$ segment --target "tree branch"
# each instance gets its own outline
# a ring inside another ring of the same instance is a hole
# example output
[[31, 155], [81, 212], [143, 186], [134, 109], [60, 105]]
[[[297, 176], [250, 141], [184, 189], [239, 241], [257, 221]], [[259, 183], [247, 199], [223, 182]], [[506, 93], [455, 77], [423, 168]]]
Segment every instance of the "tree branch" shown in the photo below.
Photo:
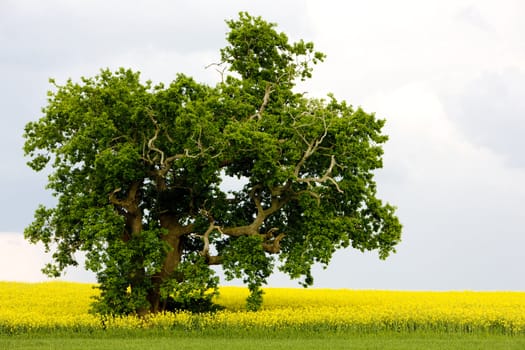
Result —
[[317, 200], [318, 205], [320, 205], [321, 201], [320, 195], [317, 193], [310, 190], [302, 190], [300, 191], [299, 191], [294, 194], [295, 198], [296, 198], [300, 195], [304, 193], [305, 193]]
[[221, 256], [207, 256], [207, 264], [210, 265], [221, 265], [223, 262], [223, 257]]
[[297, 127], [294, 128], [298, 134], [308, 146], [304, 153], [302, 158], [297, 164], [294, 170], [294, 175], [295, 173], [296, 178], [299, 178], [299, 174], [301, 169], [309, 157], [313, 155], [316, 152], [326, 136], [328, 132], [328, 127], [324, 118], [322, 119], [324, 130], [323, 134], [318, 138], [310, 142], [307, 141], [305, 136], [299, 132]]
[[333, 154], [331, 157], [331, 162], [329, 168], [328, 168], [323, 176], [319, 178], [310, 177], [304, 178], [297, 178], [298, 183], [299, 182], [306, 183], [310, 186], [311, 186], [311, 182], [322, 183], [329, 181], [335, 186], [338, 192], [343, 193], [338, 184], [332, 176], [331, 178], [331, 174], [335, 165], [336, 165], [335, 157]]
[[250, 192], [250, 197], [254, 202], [256, 206], [257, 210], [257, 214], [256, 218], [261, 217], [264, 215], [264, 209], [262, 206], [261, 201], [259, 197], [256, 192], [261, 189], [262, 189], [262, 186], [260, 185], [257, 185], [253, 186]]
[[[256, 192], [262, 189], [262, 185], [255, 185], [250, 192], [250, 197], [255, 203], [257, 210], [257, 215], [250, 224], [242, 226], [222, 228], [222, 233], [230, 236], [237, 237], [245, 235], [255, 235], [260, 234], [259, 229], [267, 218], [279, 210], [289, 201], [290, 197], [286, 197], [282, 198], [282, 196], [289, 185], [276, 187], [275, 192], [271, 194], [271, 204], [266, 208], [263, 207], [260, 197]], [[270, 189], [271, 193], [272, 189]]]
[[[226, 66], [221, 69], [215, 68], [216, 71], [220, 74], [221, 78], [221, 83], [224, 83], [224, 78], [227, 68]], [[212, 63], [205, 66], [205, 69], [207, 69], [213, 66], [220, 67], [225, 63], [223, 62], [219, 62], [221, 63]]]
[[[171, 166], [174, 161], [184, 158], [196, 158], [205, 153], [209, 149], [204, 149], [201, 143], [202, 128], [199, 132], [199, 136], [196, 140], [199, 153], [191, 156], [188, 149], [184, 149], [184, 153], [180, 153], [166, 157], [165, 153], [155, 145], [161, 130], [152, 111], [148, 111], [148, 115], [152, 121], [155, 127], [155, 131], [153, 137], [149, 139], [144, 147], [142, 159], [152, 165], [156, 165], [158, 161], [158, 169], [152, 172], [154, 176], [161, 178], [165, 177]], [[150, 156], [150, 152], [157, 153], [152, 157]], [[171, 139], [166, 132], [169, 141]], [[220, 156], [217, 155], [213, 157]]]
[[121, 192], [123, 188], [118, 188], [109, 194], [109, 201], [114, 205], [124, 209], [128, 212], [137, 212], [138, 208], [136, 197], [142, 183], [141, 181], [136, 181], [131, 184], [127, 194], [126, 198], [120, 200], [117, 196], [117, 193]]
[[265, 89], [265, 93], [261, 105], [255, 114], [251, 115], [248, 119], [254, 119], [256, 116], [259, 121], [262, 117], [262, 115], [269, 101], [270, 95], [274, 90], [272, 90], [273, 84], [269, 83], [268, 82]]
[[[272, 240], [263, 242], [262, 245], [264, 250], [269, 253], [274, 254], [275, 254], [279, 253], [281, 248], [280, 245], [280, 241], [286, 236], [284, 233], [280, 233], [279, 235]], [[270, 230], [271, 231], [274, 229]], [[272, 236], [273, 238], [273, 233]]]
[[156, 158], [150, 158], [149, 153], [149, 151], [153, 151], [159, 154], [160, 156], [160, 164], [164, 164], [165, 156], [164, 152], [155, 146], [155, 142], [158, 138], [160, 132], [160, 128], [154, 116], [154, 113], [150, 110], [148, 110], [147, 113], [154, 125], [155, 129], [155, 130], [154, 134], [152, 138], [148, 140], [147, 144], [148, 148], [148, 152], [144, 154], [147, 159], [151, 164], [155, 164]]
[[328, 181], [332, 183], [336, 188], [338, 192], [343, 192], [340, 188], [338, 184], [332, 176], [331, 177], [333, 169], [337, 164], [334, 155], [331, 156], [330, 164], [324, 175], [321, 177], [306, 177], [304, 178], [300, 176], [301, 169], [309, 158], [321, 148], [320, 146], [324, 140], [328, 133], [329, 125], [327, 125], [325, 118], [321, 118], [323, 125], [324, 130], [323, 133], [320, 137], [309, 142], [303, 134], [299, 132], [299, 127], [294, 127], [294, 128], [298, 134], [303, 140], [307, 144], [307, 148], [304, 152], [302, 157], [296, 165], [294, 170], [294, 174], [297, 181], [303, 183], [307, 183], [310, 187], [312, 182], [320, 183], [324, 183]]
[[205, 257], [206, 261], [209, 265], [217, 265], [222, 264], [223, 257], [219, 256], [211, 256], [209, 252], [210, 248], [210, 244], [209, 237], [212, 232], [216, 230], [222, 233], [221, 226], [215, 225], [215, 221], [210, 213], [206, 210], [202, 208], [201, 213], [208, 218], [209, 224], [208, 228], [203, 235], [194, 235], [197, 237], [202, 239], [204, 244], [203, 248], [200, 253], [201, 256]]

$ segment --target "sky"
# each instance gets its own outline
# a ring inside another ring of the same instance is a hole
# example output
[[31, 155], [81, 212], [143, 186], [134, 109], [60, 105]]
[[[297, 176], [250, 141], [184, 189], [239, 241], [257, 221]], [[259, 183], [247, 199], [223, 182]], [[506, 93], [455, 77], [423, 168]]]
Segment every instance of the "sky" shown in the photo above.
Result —
[[[312, 97], [324, 97], [328, 92], [387, 121], [383, 131], [391, 137], [385, 146], [384, 168], [376, 172], [379, 197], [398, 207], [397, 213], [404, 227], [402, 240], [395, 254], [384, 261], [378, 259], [377, 253], [363, 253], [350, 249], [338, 251], [327, 269], [314, 268], [315, 288], [413, 290], [525, 290], [523, 271], [525, 264], [525, 57], [525, 2], [518, 0], [471, 0], [267, 1], [94, 0], [86, 1], [46, 0], [1, 0], [0, 5], [0, 194], [0, 280], [38, 282], [45, 279], [39, 270], [50, 258], [39, 245], [31, 245], [24, 240], [22, 232], [29, 225], [38, 204], [53, 205], [53, 198], [45, 188], [47, 177], [26, 167], [22, 149], [24, 124], [42, 117], [41, 108], [45, 106], [50, 77], [59, 83], [95, 75], [102, 68], [125, 67], [140, 71], [143, 78], [158, 82], [170, 82], [180, 71], [212, 86], [220, 79], [215, 71], [205, 67], [219, 60], [219, 49], [225, 45], [226, 19], [235, 19], [241, 10], [275, 23], [293, 40], [313, 41], [318, 49], [327, 55], [325, 62], [315, 67], [312, 80], [297, 87]], [[93, 283], [93, 275], [80, 269], [73, 269], [60, 279]], [[277, 274], [269, 280], [270, 287], [298, 286], [283, 275]]]

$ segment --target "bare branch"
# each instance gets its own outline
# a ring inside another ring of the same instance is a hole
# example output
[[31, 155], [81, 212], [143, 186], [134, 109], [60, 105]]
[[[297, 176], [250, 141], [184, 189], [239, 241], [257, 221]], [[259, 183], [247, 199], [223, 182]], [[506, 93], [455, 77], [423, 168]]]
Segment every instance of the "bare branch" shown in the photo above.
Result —
[[207, 264], [210, 265], [221, 265], [223, 262], [223, 257], [221, 256], [208, 256], [207, 259]]
[[117, 205], [121, 207], [123, 207], [126, 205], [126, 201], [118, 199], [116, 196], [117, 193], [121, 192], [122, 188], [119, 187], [109, 194], [109, 199], [112, 204]]
[[295, 176], [299, 179], [299, 174], [301, 169], [308, 158], [314, 154], [322, 143], [327, 135], [328, 131], [328, 126], [326, 122], [325, 118], [321, 118], [323, 123], [324, 131], [322, 135], [318, 138], [310, 142], [307, 141], [305, 136], [298, 132], [298, 128], [294, 128], [299, 135], [301, 136], [308, 146], [303, 155], [301, 159], [297, 164], [294, 171]]
[[242, 226], [222, 228], [222, 233], [226, 235], [237, 237], [245, 235], [259, 235], [259, 229], [267, 218], [282, 208], [292, 197], [285, 197], [277, 196], [272, 194], [270, 205], [266, 208], [263, 207], [260, 197], [255, 192], [263, 187], [259, 185], [255, 185], [250, 192], [250, 196], [254, 202], [257, 208], [257, 215], [250, 224]]
[[319, 194], [309, 190], [303, 190], [295, 193], [295, 197], [299, 196], [301, 194], [305, 193], [309, 195], [315, 199], [316, 199], [318, 205], [320, 205], [321, 201], [320, 195]]
[[267, 241], [262, 243], [263, 249], [267, 252], [272, 254], [276, 254], [280, 252], [281, 247], [280, 246], [280, 241], [286, 236], [284, 233], [280, 233], [279, 235], [272, 240], [271, 241]]
[[[303, 126], [294, 127], [297, 133], [307, 145], [302, 157], [296, 165], [294, 171], [295, 178], [298, 182], [307, 183], [310, 187], [312, 182], [320, 183], [331, 182], [336, 188], [338, 192], [343, 192], [340, 188], [338, 184], [332, 176], [333, 168], [337, 165], [334, 154], [331, 157], [331, 161], [329, 166], [325, 173], [322, 177], [301, 177], [301, 170], [308, 159], [320, 149], [325, 149], [321, 146], [328, 133], [329, 125], [327, 125], [326, 118], [322, 117], [321, 120], [323, 124], [323, 131], [322, 135], [312, 141], [308, 141], [306, 137], [298, 130]], [[313, 195], [319, 201], [319, 195]]]
[[258, 230], [257, 232], [258, 227], [253, 223], [248, 225], [222, 228], [222, 233], [229, 236], [234, 237], [238, 237], [248, 235], [253, 235], [258, 234]]
[[204, 246], [200, 254], [202, 256], [205, 258], [208, 265], [217, 265], [222, 264], [223, 258], [220, 256], [214, 256], [210, 255], [209, 250], [210, 252], [210, 246], [209, 237], [211, 233], [215, 230], [216, 230], [222, 233], [220, 226], [215, 225], [212, 223], [210, 223], [209, 227], [203, 235], [195, 235], [195, 236], [200, 238], [203, 240]]
[[280, 186], [275, 186], [270, 189], [272, 197], [280, 197], [284, 195], [291, 187], [292, 183], [291, 181], [287, 181], [284, 185]]
[[[157, 148], [154, 144], [158, 137], [160, 132], [160, 129], [152, 111], [148, 109], [148, 115], [152, 121], [155, 127], [155, 131], [154, 136], [150, 139], [149, 139], [147, 144], [149, 150], [157, 152], [160, 156], [160, 164], [164, 164], [164, 158], [165, 156], [163, 151]], [[149, 154], [146, 154], [147, 157], [150, 162], [150, 163], [154, 163], [154, 159], [152, 160], [149, 156]]]
[[136, 197], [140, 188], [141, 181], [136, 181], [131, 184], [128, 192], [126, 198], [120, 200], [117, 196], [117, 193], [121, 192], [123, 188], [118, 188], [109, 194], [109, 201], [114, 205], [124, 209], [132, 214], [138, 210], [138, 206], [136, 202]]
[[215, 63], [211, 63], [205, 66], [204, 68], [207, 69], [213, 66], [220, 66], [224, 63], [220, 62], [222, 63], [218, 63], [214, 62]]
[[329, 168], [328, 168], [323, 176], [319, 178], [310, 177], [306, 178], [297, 178], [298, 183], [299, 182], [308, 183], [308, 185], [311, 185], [311, 182], [322, 183], [329, 181], [335, 186], [338, 192], [343, 193], [338, 184], [332, 176], [331, 178], [331, 174], [335, 165], [336, 165], [335, 157], [333, 154], [331, 157], [331, 162]]
[[210, 243], [209, 238], [211, 233], [216, 230], [222, 234], [222, 230], [220, 226], [215, 225], [215, 221], [211, 214], [205, 209], [201, 209], [201, 214], [207, 217], [209, 222], [209, 226], [203, 235], [194, 235], [197, 237], [202, 239], [204, 244], [203, 248], [200, 253], [200, 255], [206, 258], [207, 263], [211, 265], [219, 264], [223, 261], [221, 257], [214, 256], [210, 256], [209, 249], [210, 251]]
[[[224, 76], [227, 69], [227, 67], [226, 66], [221, 69], [217, 68], [214, 69], [220, 74], [221, 78], [221, 82], [224, 83]], [[212, 63], [205, 66], [205, 69], [207, 69], [213, 66], [220, 67], [225, 63], [223, 62], [219, 62], [221, 63]]]
[[[155, 145], [161, 131], [152, 111], [148, 111], [148, 115], [152, 121], [155, 127], [155, 131], [153, 137], [149, 139], [143, 148], [143, 155], [142, 159], [148, 162], [149, 164], [154, 165], [158, 163], [159, 169], [153, 172], [153, 174], [161, 178], [165, 177], [173, 162], [179, 159], [186, 158], [196, 158], [207, 152], [210, 148], [204, 149], [201, 142], [202, 134], [202, 130], [201, 128], [196, 142], [200, 152], [191, 156], [188, 149], [184, 149], [184, 153], [181, 153], [166, 157], [165, 153]], [[152, 157], [150, 156], [150, 152], [156, 153], [156, 155]], [[167, 133], [166, 133], [168, 140], [172, 140]], [[219, 155], [213, 156], [215, 157], [221, 156]]]
[[209, 227], [203, 235], [196, 235], [196, 237], [198, 237], [202, 239], [204, 244], [202, 251], [199, 253], [203, 256], [208, 257], [209, 255], [210, 246], [209, 237], [212, 232], [217, 229], [221, 229], [219, 227], [214, 225], [210, 223]]
[[257, 217], [258, 216], [264, 213], [264, 210], [262, 206], [261, 201], [258, 195], [257, 196], [257, 191], [261, 189], [263, 187], [260, 185], [256, 185], [254, 186], [253, 186], [250, 192], [250, 197], [254, 202], [256, 206], [258, 213]]
[[256, 113], [249, 117], [249, 119], [254, 119], [256, 116], [259, 121], [262, 117], [262, 115], [269, 101], [270, 95], [274, 90], [272, 90], [273, 84], [268, 83], [265, 88], [265, 92], [261, 106], [259, 108]]

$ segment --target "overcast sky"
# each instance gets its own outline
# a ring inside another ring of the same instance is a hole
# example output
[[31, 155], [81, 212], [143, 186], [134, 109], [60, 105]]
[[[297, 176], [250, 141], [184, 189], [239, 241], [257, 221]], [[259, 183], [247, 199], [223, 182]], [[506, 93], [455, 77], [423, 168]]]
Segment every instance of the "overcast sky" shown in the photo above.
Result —
[[[384, 169], [377, 172], [379, 194], [385, 200], [397, 206], [400, 219], [404, 226], [403, 239], [396, 254], [381, 262], [375, 253], [364, 254], [351, 250], [338, 252], [327, 270], [315, 269], [315, 287], [366, 289], [459, 290], [525, 290], [525, 225], [525, 2], [518, 0], [485, 1], [481, 0], [261, 1], [232, 0], [224, 1], [195, 1], [151, 0], [131, 1], [1, 0], [0, 5], [0, 156], [0, 280], [36, 281], [44, 279], [39, 270], [47, 258], [40, 247], [31, 246], [23, 240], [22, 231], [30, 222], [38, 203], [53, 204], [53, 199], [45, 189], [46, 177], [26, 167], [22, 149], [24, 124], [41, 117], [51, 76], [59, 82], [97, 74], [100, 68], [128, 67], [141, 71], [144, 79], [170, 82], [179, 71], [192, 76], [199, 81], [214, 84], [219, 76], [205, 66], [218, 60], [220, 48], [225, 45], [226, 19], [236, 18], [238, 11], [248, 11], [276, 24], [294, 40], [303, 38], [316, 44], [317, 49], [327, 54], [326, 62], [315, 68], [313, 79], [299, 88], [318, 98], [332, 91], [337, 97], [388, 120], [384, 130], [391, 138], [385, 147]], [[76, 270], [67, 274], [64, 279], [93, 282], [93, 275]], [[270, 286], [296, 286], [283, 276], [278, 275], [271, 280]]]

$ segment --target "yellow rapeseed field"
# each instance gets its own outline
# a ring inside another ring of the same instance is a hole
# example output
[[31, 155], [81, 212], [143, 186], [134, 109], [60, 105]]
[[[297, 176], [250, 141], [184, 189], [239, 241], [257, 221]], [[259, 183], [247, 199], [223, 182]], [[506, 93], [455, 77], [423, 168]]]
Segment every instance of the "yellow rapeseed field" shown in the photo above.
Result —
[[525, 334], [525, 292], [426, 292], [372, 291], [266, 288], [263, 309], [258, 312], [245, 312], [244, 305], [248, 290], [238, 287], [223, 287], [216, 302], [226, 307], [223, 311], [212, 314], [193, 314], [186, 312], [160, 314], [148, 318], [126, 317], [104, 320], [88, 313], [91, 298], [98, 292], [92, 285], [66, 282], [26, 283], [0, 282], [0, 333], [12, 333], [43, 329], [95, 330], [104, 328], [125, 329], [145, 328], [194, 330], [209, 329], [256, 329], [268, 330], [291, 329], [310, 331], [340, 331], [351, 330], [368, 332], [385, 330], [398, 331], [424, 330], [446, 332], [492, 332], [508, 334]]

